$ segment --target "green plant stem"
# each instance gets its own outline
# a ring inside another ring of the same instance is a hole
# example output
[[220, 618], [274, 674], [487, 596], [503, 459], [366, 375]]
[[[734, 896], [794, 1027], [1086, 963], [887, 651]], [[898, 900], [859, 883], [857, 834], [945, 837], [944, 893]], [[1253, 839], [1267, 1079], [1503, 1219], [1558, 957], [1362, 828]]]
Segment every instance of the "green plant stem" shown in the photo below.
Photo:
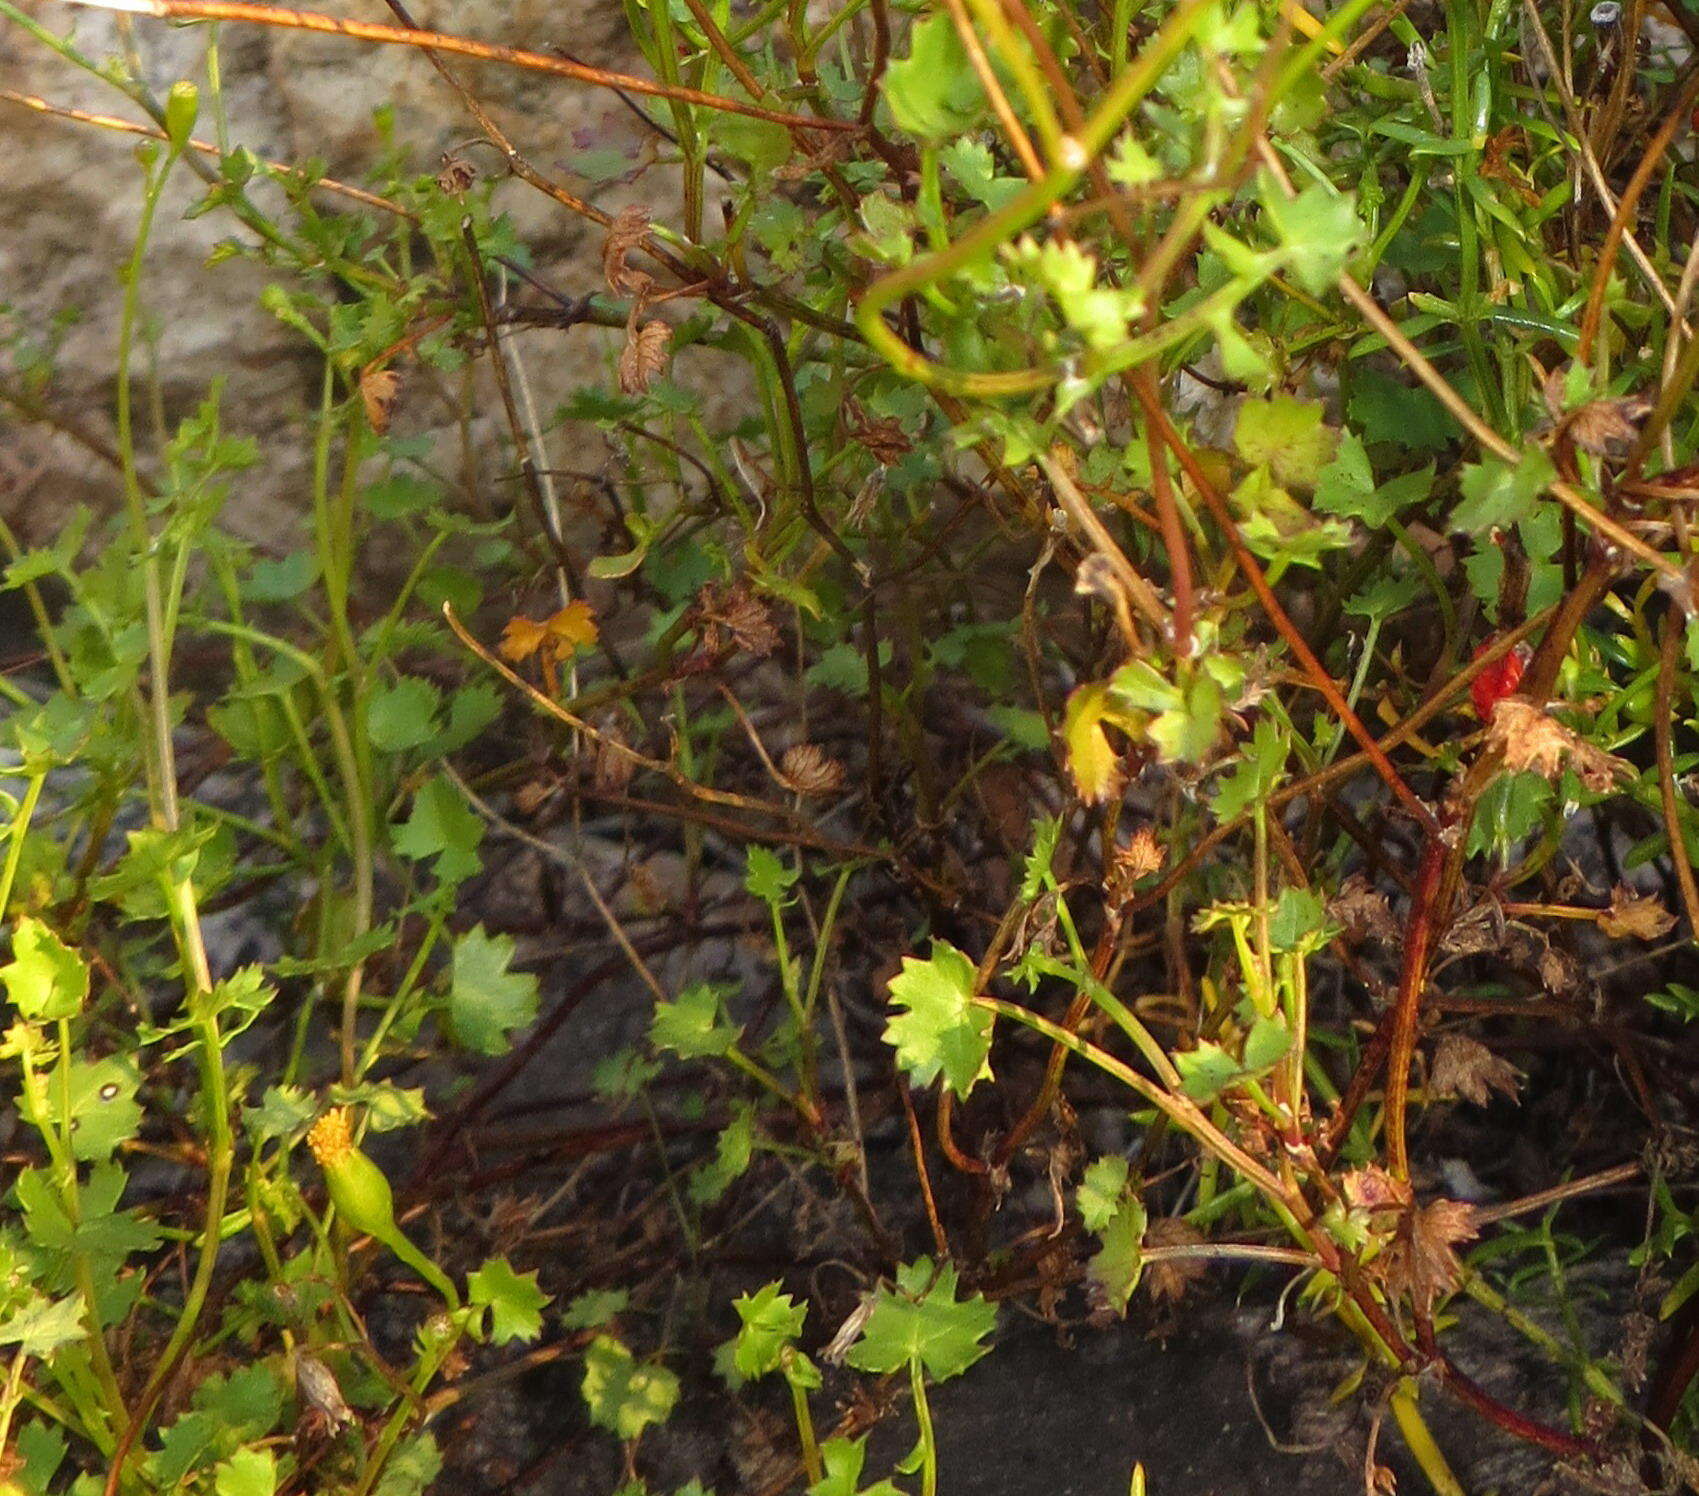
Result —
[[5, 919], [21, 862], [25, 837], [38, 805], [46, 777], [46, 770], [39, 770], [29, 775], [24, 794], [8, 830], [8, 840], [5, 862], [0, 868], [0, 922]]
[[[179, 151], [171, 146], [157, 172], [148, 175], [135, 249], [126, 267], [117, 364], [118, 447], [132, 532], [142, 567], [151, 679], [148, 716], [153, 732], [146, 750], [154, 823], [169, 834], [179, 830], [180, 817], [169, 707], [169, 663], [171, 644], [154, 543], [138, 478], [131, 413], [130, 364], [140, 305], [140, 284], [146, 249], [163, 187]], [[142, 1431], [196, 1331], [216, 1270], [234, 1151], [221, 1041], [215, 1012], [202, 1008], [192, 1023], [205, 1118], [208, 1182], [201, 1251], [177, 1322], [129, 1416], [112, 1457], [104, 1496], [115, 1496]], [[195, 892], [187, 877], [163, 874], [164, 892], [180, 951], [189, 1008], [193, 1014], [212, 985]]]
[[0, 1450], [8, 1449], [10, 1427], [15, 1410], [21, 1398], [22, 1377], [30, 1357], [19, 1349], [13, 1355], [8, 1368], [4, 1390], [0, 1394]]
[[920, 1455], [921, 1496], [936, 1496], [938, 1476], [937, 1450], [934, 1431], [925, 1384], [924, 1371], [919, 1357], [910, 1356], [911, 1385], [918, 1432], [918, 1451]]
[[783, 917], [780, 900], [774, 899], [769, 905], [782, 991], [794, 1024], [800, 1055], [800, 1090], [811, 1111], [818, 1114], [819, 1102], [818, 1057], [810, 1010], [805, 1004], [797, 983], [797, 968], [791, 957]]
[[1402, 1378], [1390, 1396], [1391, 1408], [1407, 1447], [1437, 1496], [1468, 1496], [1464, 1488], [1454, 1475], [1420, 1411], [1417, 1384], [1413, 1378]]
[[432, 1335], [428, 1347], [419, 1355], [408, 1386], [409, 1396], [401, 1399], [386, 1420], [383, 1429], [374, 1445], [353, 1496], [369, 1496], [383, 1475], [388, 1461], [414, 1413], [420, 1398], [464, 1333], [463, 1314], [450, 1315], [448, 1332]]
[[1604, 1402], [1620, 1407], [1624, 1401], [1622, 1390], [1603, 1369], [1565, 1345], [1496, 1291], [1477, 1273], [1469, 1273], [1462, 1286], [1464, 1291], [1557, 1361], [1579, 1374], [1591, 1394]]
[[381, 1056], [383, 1042], [393, 1024], [404, 1010], [407, 1002], [423, 974], [431, 953], [445, 931], [449, 910], [445, 904], [433, 911], [430, 923], [421, 939], [402, 981], [385, 1005], [384, 1011], [366, 1044], [356, 1068], [356, 1079], [363, 1078]]
[[1058, 377], [1050, 368], [996, 373], [972, 373], [953, 370], [931, 360], [902, 340], [884, 319], [886, 309], [987, 254], [1040, 219], [1083, 180], [1090, 162], [1107, 144], [1181, 50], [1205, 16], [1208, 0], [1181, 0], [1136, 59], [1118, 75], [1078, 135], [1066, 137], [1049, 171], [942, 251], [925, 257], [878, 280], [864, 295], [855, 319], [864, 337], [901, 375], [950, 393], [990, 397], [1029, 393], [1046, 387]]
[[794, 1417], [798, 1433], [805, 1473], [810, 1486], [818, 1484], [824, 1477], [817, 1439], [805, 1386], [796, 1378], [787, 1373], [786, 1380], [791, 1395]]
[[763, 1089], [796, 1111], [812, 1131], [820, 1127], [820, 1117], [806, 1098], [790, 1091], [768, 1070], [739, 1048], [733, 1047], [726, 1052], [725, 1059]]
[[[803, 1002], [803, 1013], [810, 1022], [815, 1011], [843, 897], [849, 882], [858, 869], [858, 865], [852, 864], [840, 871], [817, 931], [809, 978]], [[4, 902], [0, 899], [0, 910], [4, 909]]]

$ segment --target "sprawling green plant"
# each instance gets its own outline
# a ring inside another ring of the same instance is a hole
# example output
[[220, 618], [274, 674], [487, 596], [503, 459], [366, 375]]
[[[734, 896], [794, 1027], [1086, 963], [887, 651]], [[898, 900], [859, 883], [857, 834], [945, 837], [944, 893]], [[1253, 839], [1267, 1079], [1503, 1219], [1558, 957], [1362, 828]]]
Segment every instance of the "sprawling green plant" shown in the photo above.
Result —
[[[440, 1422], [517, 1366], [572, 1357], [586, 1421], [622, 1441], [627, 1489], [643, 1490], [642, 1445], [682, 1398], [670, 1278], [714, 1283], [725, 1382], [782, 1381], [798, 1436], [789, 1481], [819, 1496], [889, 1496], [854, 1415], [821, 1437], [828, 1376], [907, 1387], [921, 1496], [941, 1478], [928, 1389], [986, 1353], [999, 1297], [1036, 1287], [1047, 1314], [1080, 1281], [1092, 1318], [1120, 1317], [1159, 1265], [1170, 1297], [1211, 1259], [1273, 1267], [1356, 1337], [1370, 1386], [1437, 1492], [1463, 1490], [1423, 1417], [1429, 1381], [1555, 1457], [1619, 1471], [1688, 1439], [1699, 1300], [1681, 1145], [1694, 991], [1673, 958], [1624, 1012], [1606, 972], [1699, 917], [1688, 504], [1695, 492], [1694, 179], [1674, 143], [1699, 94], [1699, 70], [1654, 50], [1641, 7], [1347, 1], [1320, 18], [1290, 1], [625, 1], [644, 79], [402, 25], [343, 27], [355, 42], [423, 49], [510, 173], [481, 181], [471, 149], [423, 177], [377, 106], [392, 158], [359, 188], [234, 145], [212, 25], [204, 81], [167, 92], [2, 0], [0, 17], [140, 111], [135, 233], [113, 362], [111, 505], [32, 548], [0, 531], [34, 634], [4, 692], [5, 1071], [19, 1135], [0, 1239], [0, 1490], [410, 1493], [436, 1478]], [[522, 845], [586, 902], [583, 938], [649, 989], [643, 1044], [598, 1056], [591, 1145], [652, 1185], [639, 1237], [610, 1186], [572, 1254], [541, 1250], [543, 1217], [578, 1186], [543, 1171], [502, 1251], [469, 1253], [436, 1226], [431, 1176], [473, 1168], [464, 1138], [566, 1014], [489, 913], [485, 856]], [[319, 404], [303, 432], [313, 475], [300, 546], [263, 555], [219, 522], [231, 485], [277, 454], [227, 431], [218, 385], [175, 427], [148, 396], [147, 287], [167, 181], [193, 171], [233, 232], [217, 254], [266, 266], [265, 306], [320, 357]], [[1579, 1095], [1599, 1143], [1562, 1158], [1587, 1178], [1487, 1208], [1433, 1188], [1419, 1128], [1522, 1080], [1505, 1056], [1590, 1024], [1621, 1060], [1607, 1100], [1555, 1062], [1529, 1068], [1528, 1089]], [[1525, 1256], [1561, 1291], [1572, 1240], [1518, 1216], [1635, 1179], [1645, 1202], [1640, 1315], [1674, 1322], [1644, 1398], [1630, 1347], [1562, 1343], [1526, 1305]], [[624, 93], [654, 134], [645, 169], [554, 179], [510, 139], [457, 69], [465, 53]], [[725, 1288], [726, 1244], [782, 1191], [841, 1201], [861, 1300], [824, 1352], [806, 1350], [811, 1261]], [[1575, 1391], [1565, 1427], [1500, 1401], [1454, 1364], [1447, 1304], [1464, 1291], [1529, 1335]], [[501, 209], [527, 190], [598, 226], [604, 280], [592, 295], [551, 288]], [[509, 339], [521, 326], [608, 339], [606, 375], [543, 413]], [[0, 396], [12, 418], [61, 424], [48, 329], [13, 324]], [[268, 908], [278, 952], [235, 968], [208, 943], [213, 913]], [[609, 892], [588, 850], [587, 809], [623, 817], [638, 901]], [[155, 17], [301, 26], [301, 14], [209, 0], [146, 0]], [[1074, 1111], [1089, 1100], [1132, 1116], [1136, 1142], [1088, 1160]], [[421, 383], [460, 398], [440, 440], [390, 429]], [[704, 945], [707, 914], [756, 944], [764, 977], [734, 978]], [[1028, 1175], [1049, 1185], [1053, 1223], [997, 1210]], [[853, 996], [877, 989], [884, 1044], [859, 1043]], [[660, 890], [642, 848], [677, 856], [682, 892]], [[496, 1060], [469, 1092], [444, 1080], [454, 1058]], [[473, 421], [493, 411], [503, 438], [480, 470]], [[562, 438], [597, 461], [563, 476], [546, 454]], [[1583, 813], [1605, 847], [1583, 872], [1573, 827]], [[864, 1119], [877, 1112], [902, 1139], [882, 1153]]]

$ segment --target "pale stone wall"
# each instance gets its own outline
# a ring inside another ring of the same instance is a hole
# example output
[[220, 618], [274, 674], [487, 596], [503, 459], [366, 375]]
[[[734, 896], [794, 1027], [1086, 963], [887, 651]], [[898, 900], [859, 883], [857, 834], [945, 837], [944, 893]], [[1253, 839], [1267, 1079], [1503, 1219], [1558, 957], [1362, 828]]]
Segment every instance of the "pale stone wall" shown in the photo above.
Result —
[[[74, 310], [79, 317], [63, 340], [48, 400], [54, 408], [110, 439], [120, 289], [117, 272], [130, 250], [141, 189], [133, 138], [0, 103], [6, 167], [0, 178], [0, 302], [11, 310], [2, 328], [40, 341], [56, 315]], [[168, 422], [195, 408], [213, 376], [225, 376], [229, 426], [261, 438], [265, 459], [240, 485], [225, 516], [233, 529], [268, 549], [288, 547], [301, 510], [308, 451], [303, 420], [317, 398], [318, 366], [313, 350], [257, 306], [268, 272], [242, 259], [204, 266], [216, 241], [245, 231], [226, 211], [185, 222], [182, 211], [199, 196], [198, 180], [181, 170], [161, 214], [148, 262], [145, 301], [157, 333], [159, 381]], [[225, 25], [220, 43], [231, 139], [273, 160], [326, 159], [331, 174], [358, 183], [380, 148], [371, 111], [386, 102], [394, 110], [396, 139], [419, 171], [435, 171], [442, 152], [476, 136], [476, 127], [421, 53], [269, 28]], [[531, 162], [578, 193], [592, 188], [572, 163], [587, 152], [618, 152], [636, 164], [655, 143], [650, 131], [611, 93], [533, 74], [461, 63], [456, 66]], [[0, 512], [32, 540], [51, 535], [73, 503], [111, 506], [117, 499], [113, 470], [66, 437], [22, 424], [0, 406]], [[557, 46], [588, 62], [636, 70], [617, 0], [551, 5], [532, 0], [498, 6], [482, 0], [420, 0], [412, 10], [421, 25], [543, 50]], [[30, 0], [31, 15], [98, 60], [132, 48], [157, 94], [184, 77], [204, 87], [200, 137], [214, 133], [204, 98], [206, 29]], [[516, 180], [498, 187], [498, 199], [552, 281], [570, 294], [593, 288], [599, 278], [599, 232]], [[16, 26], [0, 19], [0, 86], [74, 108], [139, 119], [136, 107], [100, 80], [71, 66]], [[523, 355], [545, 415], [565, 390], [600, 375], [608, 342], [598, 331], [524, 334]], [[663, 217], [673, 189], [669, 172], [654, 169], [636, 186], [609, 185], [593, 194], [610, 211], [639, 197]], [[398, 427], [452, 431], [446, 400], [411, 390], [397, 413]], [[333, 12], [373, 20], [392, 19], [378, 0], [333, 0]], [[495, 401], [480, 400], [479, 436], [491, 435]], [[482, 170], [494, 169], [494, 152], [474, 149], [468, 155]]]

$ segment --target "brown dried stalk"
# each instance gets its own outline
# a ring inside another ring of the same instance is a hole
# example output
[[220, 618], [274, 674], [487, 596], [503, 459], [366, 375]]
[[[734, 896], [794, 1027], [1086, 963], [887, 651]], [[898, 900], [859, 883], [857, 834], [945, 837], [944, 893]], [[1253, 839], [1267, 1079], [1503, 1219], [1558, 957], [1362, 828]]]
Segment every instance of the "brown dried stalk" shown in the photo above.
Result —
[[776, 111], [687, 87], [675, 87], [542, 53], [435, 32], [333, 17], [317, 12], [253, 3], [249, 0], [71, 0], [95, 8], [147, 15], [162, 19], [232, 21], [308, 31], [379, 44], [402, 45], [445, 52], [567, 78], [586, 83], [742, 115], [783, 126], [847, 132], [859, 128], [853, 123]]
[[[167, 133], [156, 126], [52, 103], [40, 97], [0, 87], [0, 102], [11, 103], [38, 113], [92, 125], [99, 128], [164, 141]], [[328, 177], [310, 178], [311, 188], [345, 197], [361, 204], [416, 222], [416, 215], [401, 205], [381, 196]], [[301, 168], [266, 158], [257, 158], [260, 165], [270, 170], [302, 178], [308, 176]], [[191, 137], [186, 143], [187, 148], [201, 154], [218, 157], [224, 154], [216, 144]]]

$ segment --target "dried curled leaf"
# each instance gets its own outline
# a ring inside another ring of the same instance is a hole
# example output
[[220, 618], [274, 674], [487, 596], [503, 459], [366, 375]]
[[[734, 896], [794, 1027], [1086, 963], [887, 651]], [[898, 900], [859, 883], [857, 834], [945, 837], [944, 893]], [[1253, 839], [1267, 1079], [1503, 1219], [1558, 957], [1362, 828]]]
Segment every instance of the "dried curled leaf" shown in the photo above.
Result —
[[1544, 379], [1542, 393], [1553, 424], [1554, 444], [1579, 449], [1598, 456], [1618, 455], [1633, 443], [1638, 434], [1639, 426], [1652, 409], [1650, 402], [1633, 396], [1593, 400], [1570, 411], [1564, 411], [1566, 373], [1559, 367]]
[[1152, 827], [1147, 824], [1138, 827], [1126, 845], [1118, 849], [1115, 855], [1115, 873], [1131, 881], [1136, 881], [1159, 871], [1165, 863], [1165, 855]]
[[1574, 993], [1582, 978], [1579, 966], [1574, 958], [1547, 942], [1536, 957], [1536, 966], [1542, 986], [1548, 992], [1554, 995], [1562, 996]]
[[1437, 1046], [1430, 1076], [1430, 1091], [1440, 1097], [1458, 1097], [1478, 1106], [1488, 1105], [1495, 1090], [1516, 1100], [1520, 1075], [1517, 1068], [1473, 1038], [1456, 1032], [1442, 1036]]
[[[1112, 858], [1105, 885], [1105, 893], [1111, 905], [1117, 907], [1130, 902], [1136, 895], [1138, 882], [1160, 870], [1165, 863], [1165, 854], [1152, 827], [1146, 825], [1138, 828], [1126, 845], [1117, 847]], [[1029, 801], [1022, 800], [1020, 825], [1023, 833], [1027, 823]]]
[[1526, 696], [1513, 695], [1496, 702], [1487, 735], [1489, 745], [1502, 753], [1505, 767], [1514, 771], [1530, 771], [1555, 782], [1565, 767], [1571, 768], [1589, 791], [1601, 794], [1635, 773], [1631, 764], [1596, 747], [1543, 711], [1541, 707]]
[[849, 435], [883, 466], [891, 466], [911, 450], [913, 445], [896, 417], [887, 417], [873, 421], [862, 416], [850, 427]]
[[354, 1416], [345, 1401], [334, 1373], [321, 1361], [306, 1352], [297, 1352], [295, 1358], [295, 1375], [296, 1385], [304, 1410], [311, 1416], [315, 1417], [333, 1432], [343, 1426], [354, 1422]]
[[1461, 910], [1449, 925], [1441, 939], [1439, 948], [1448, 955], [1471, 955], [1500, 949], [1506, 938], [1506, 922], [1503, 908], [1497, 898], [1487, 894]]
[[618, 718], [611, 715], [599, 723], [600, 736], [594, 741], [591, 758], [592, 782], [598, 791], [613, 795], [624, 794], [634, 775], [637, 764], [629, 748], [629, 741]]
[[394, 403], [399, 387], [399, 375], [394, 369], [369, 367], [361, 372], [359, 385], [362, 402], [369, 425], [376, 434], [381, 435], [387, 432]]
[[1352, 873], [1341, 885], [1337, 893], [1328, 905], [1328, 915], [1344, 926], [1347, 937], [1354, 943], [1370, 941], [1387, 946], [1397, 946], [1403, 935], [1392, 914], [1385, 895], [1377, 890], [1362, 873]]
[[605, 280], [611, 291], [619, 295], [645, 296], [654, 282], [648, 274], [627, 264], [629, 254], [641, 246], [647, 236], [650, 217], [648, 209], [641, 204], [633, 204], [621, 210], [609, 224], [603, 247], [602, 263]]
[[788, 787], [795, 793], [812, 796], [832, 794], [841, 789], [846, 778], [843, 764], [830, 757], [817, 744], [801, 743], [786, 750], [780, 762], [780, 772]]
[[703, 649], [710, 654], [717, 654], [725, 647], [728, 634], [735, 647], [758, 658], [770, 655], [779, 645], [780, 637], [765, 604], [753, 594], [746, 583], [741, 580], [725, 587], [707, 584], [700, 589], [697, 600], [697, 625], [701, 635]]
[[437, 186], [445, 195], [458, 196], [469, 190], [478, 180], [476, 168], [468, 159], [445, 151], [441, 158], [441, 165], [435, 179]]
[[1617, 455], [1626, 450], [1636, 439], [1640, 424], [1652, 409], [1650, 402], [1632, 398], [1593, 400], [1567, 416], [1561, 427], [1577, 447], [1594, 455]]
[[1149, 1259], [1150, 1250], [1167, 1247], [1187, 1247], [1199, 1245], [1206, 1240], [1205, 1235], [1181, 1217], [1161, 1217], [1149, 1222], [1143, 1238], [1143, 1249], [1146, 1254], [1143, 1282], [1157, 1304], [1172, 1305], [1183, 1299], [1192, 1286], [1204, 1278], [1208, 1269], [1202, 1255]]
[[648, 321], [639, 328], [629, 329], [626, 342], [619, 359], [618, 376], [621, 392], [627, 394], [640, 394], [646, 392], [652, 383], [665, 369], [671, 329], [668, 324], [657, 319]]
[[1462, 1268], [1454, 1247], [1479, 1235], [1474, 1210], [1467, 1202], [1443, 1198], [1409, 1211], [1401, 1223], [1397, 1237], [1381, 1259], [1387, 1284], [1394, 1292], [1405, 1293], [1425, 1312], [1430, 1312], [1436, 1299], [1453, 1291], [1461, 1280]]
[[1675, 916], [1657, 899], [1650, 895], [1639, 895], [1625, 885], [1619, 883], [1613, 890], [1609, 908], [1597, 917], [1598, 928], [1611, 938], [1660, 939], [1674, 928], [1677, 922]]

